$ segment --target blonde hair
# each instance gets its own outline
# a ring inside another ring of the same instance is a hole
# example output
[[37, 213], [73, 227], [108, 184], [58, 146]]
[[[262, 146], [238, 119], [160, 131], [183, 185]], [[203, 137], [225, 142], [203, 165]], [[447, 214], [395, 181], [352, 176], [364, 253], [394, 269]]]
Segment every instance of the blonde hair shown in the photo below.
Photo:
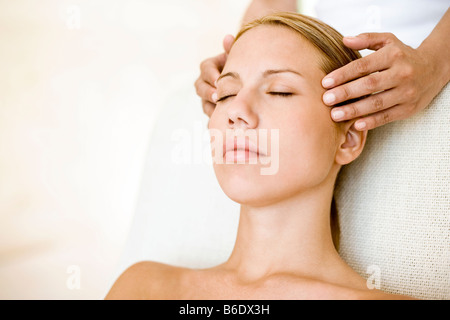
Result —
[[236, 36], [235, 42], [247, 31], [255, 27], [263, 25], [271, 25], [287, 27], [297, 32], [312, 44], [317, 49], [322, 53], [319, 57], [320, 61], [319, 64], [321, 69], [327, 74], [361, 57], [360, 53], [345, 46], [342, 40], [343, 36], [332, 27], [317, 19], [301, 14], [289, 12], [282, 12], [264, 16], [253, 21], [243, 26]]
[[[327, 74], [361, 57], [360, 53], [345, 46], [343, 42], [343, 37], [340, 33], [330, 26], [319, 20], [305, 15], [289, 12], [282, 12], [271, 14], [257, 19], [243, 26], [236, 36], [235, 42], [246, 32], [258, 26], [265, 25], [271, 25], [285, 27], [289, 28], [297, 32], [320, 52], [319, 59], [319, 67]], [[338, 214], [334, 195], [331, 203], [330, 222], [332, 237], [335, 248], [339, 251], [340, 233]]]

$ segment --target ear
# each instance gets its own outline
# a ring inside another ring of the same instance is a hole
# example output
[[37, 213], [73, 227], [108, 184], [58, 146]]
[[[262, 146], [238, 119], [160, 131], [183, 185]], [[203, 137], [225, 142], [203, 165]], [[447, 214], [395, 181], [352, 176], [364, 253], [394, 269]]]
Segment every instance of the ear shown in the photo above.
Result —
[[344, 165], [350, 163], [357, 158], [361, 153], [363, 151], [367, 136], [368, 131], [360, 131], [354, 128], [354, 124], [359, 119], [354, 119], [343, 123], [339, 131], [338, 136], [338, 148], [336, 154], [335, 160], [337, 164]]

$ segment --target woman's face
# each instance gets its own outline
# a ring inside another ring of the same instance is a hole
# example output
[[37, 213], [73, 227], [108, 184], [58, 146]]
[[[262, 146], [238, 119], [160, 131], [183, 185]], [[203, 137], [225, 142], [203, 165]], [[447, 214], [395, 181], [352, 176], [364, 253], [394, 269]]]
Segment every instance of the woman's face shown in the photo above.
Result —
[[[322, 103], [322, 96], [325, 90], [321, 87], [321, 81], [325, 74], [319, 67], [319, 54], [313, 46], [294, 31], [286, 27], [276, 26], [258, 26], [245, 33], [234, 43], [221, 76], [217, 82], [218, 101], [209, 123], [209, 130], [221, 133], [222, 141], [220, 147], [229, 139], [245, 134], [250, 142], [262, 146], [255, 164], [256, 153], [248, 153], [251, 159], [244, 163], [233, 163], [233, 158], [242, 156], [246, 153], [239, 150], [226, 152], [221, 163], [214, 160], [213, 165], [219, 184], [228, 197], [241, 204], [256, 206], [268, 205], [323, 183], [329, 176], [332, 169], [337, 148], [337, 128], [330, 116], [330, 109]], [[213, 139], [217, 144], [217, 136]]]

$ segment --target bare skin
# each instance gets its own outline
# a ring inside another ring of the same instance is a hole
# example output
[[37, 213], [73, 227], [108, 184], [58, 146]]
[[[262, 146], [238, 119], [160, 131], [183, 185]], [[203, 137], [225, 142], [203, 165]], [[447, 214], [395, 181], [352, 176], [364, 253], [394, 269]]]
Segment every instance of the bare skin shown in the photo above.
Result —
[[226, 270], [222, 265], [209, 269], [197, 270], [172, 266], [155, 262], [147, 261], [133, 265], [117, 280], [105, 299], [110, 300], [399, 300], [412, 299], [409, 297], [385, 293], [378, 290], [369, 290], [363, 280], [351, 287], [332, 284], [288, 274], [273, 275], [252, 283], [242, 282], [232, 271]]

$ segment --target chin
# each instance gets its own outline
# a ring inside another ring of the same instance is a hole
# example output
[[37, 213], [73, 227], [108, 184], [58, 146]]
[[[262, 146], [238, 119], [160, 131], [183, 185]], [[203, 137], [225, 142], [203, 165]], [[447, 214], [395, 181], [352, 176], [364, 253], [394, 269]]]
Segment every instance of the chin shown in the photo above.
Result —
[[278, 201], [280, 189], [277, 186], [276, 181], [280, 181], [272, 176], [264, 176], [254, 169], [259, 166], [255, 166], [255, 168], [230, 168], [226, 170], [216, 170], [216, 176], [221, 187], [224, 192], [230, 199], [239, 204], [257, 207], [269, 204]]
[[254, 190], [245, 190], [239, 189], [241, 190], [230, 190], [224, 191], [227, 196], [233, 201], [241, 205], [252, 207], [260, 207], [269, 205], [276, 202], [276, 199], [272, 199], [270, 196], [270, 192], [257, 192]]

